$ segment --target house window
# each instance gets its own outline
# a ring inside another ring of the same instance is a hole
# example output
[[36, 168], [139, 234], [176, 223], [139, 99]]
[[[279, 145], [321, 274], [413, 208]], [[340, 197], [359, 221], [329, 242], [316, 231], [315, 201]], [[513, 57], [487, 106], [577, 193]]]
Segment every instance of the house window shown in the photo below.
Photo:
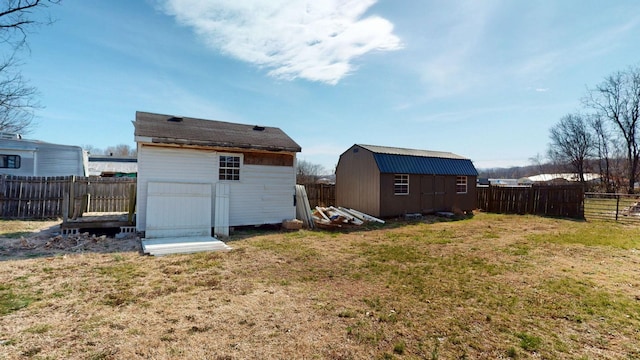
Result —
[[240, 156], [230, 156], [220, 155], [219, 172], [219, 180], [229, 180], [240, 181]]
[[409, 175], [405, 174], [396, 174], [394, 178], [394, 194], [397, 195], [408, 195], [409, 193]]
[[18, 155], [0, 155], [0, 168], [9, 168], [16, 169], [20, 168], [21, 164], [21, 157]]
[[467, 193], [467, 176], [457, 176], [456, 181], [456, 193], [461, 194]]

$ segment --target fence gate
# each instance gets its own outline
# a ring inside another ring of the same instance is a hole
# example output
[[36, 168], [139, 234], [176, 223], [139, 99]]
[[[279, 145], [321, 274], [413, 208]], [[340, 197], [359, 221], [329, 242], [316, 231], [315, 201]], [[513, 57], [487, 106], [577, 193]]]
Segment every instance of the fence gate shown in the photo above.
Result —
[[597, 220], [614, 221], [628, 223], [640, 224], [640, 195], [636, 194], [599, 193], [585, 193], [585, 218], [588, 220]]

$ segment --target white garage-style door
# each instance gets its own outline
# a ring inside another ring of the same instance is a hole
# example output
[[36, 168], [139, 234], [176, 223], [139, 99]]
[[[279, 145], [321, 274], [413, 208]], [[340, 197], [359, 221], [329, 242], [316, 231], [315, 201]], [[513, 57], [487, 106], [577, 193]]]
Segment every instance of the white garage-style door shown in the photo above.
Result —
[[211, 236], [212, 184], [206, 183], [148, 182], [147, 195], [147, 212], [145, 238], [185, 237]]

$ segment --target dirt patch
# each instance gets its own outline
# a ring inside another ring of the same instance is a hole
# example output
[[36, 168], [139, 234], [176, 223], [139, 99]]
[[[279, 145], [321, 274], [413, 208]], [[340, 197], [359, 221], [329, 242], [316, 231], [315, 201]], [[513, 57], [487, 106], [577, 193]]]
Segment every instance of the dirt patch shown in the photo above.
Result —
[[86, 232], [81, 234], [61, 235], [60, 222], [49, 221], [47, 222], [32, 222], [30, 232], [15, 233], [10, 237], [2, 237], [7, 235], [0, 235], [0, 261], [54, 256], [68, 254], [75, 254], [88, 252], [101, 253], [140, 251], [140, 240], [135, 234], [127, 233], [118, 234], [115, 236], [97, 235]]

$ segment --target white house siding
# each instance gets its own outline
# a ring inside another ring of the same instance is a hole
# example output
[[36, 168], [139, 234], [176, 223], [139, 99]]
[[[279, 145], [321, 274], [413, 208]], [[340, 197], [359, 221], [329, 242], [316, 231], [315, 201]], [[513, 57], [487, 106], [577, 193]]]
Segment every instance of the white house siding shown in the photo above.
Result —
[[293, 167], [256, 165], [244, 165], [241, 171], [241, 179], [239, 183], [230, 182], [231, 186], [230, 193], [229, 225], [234, 226], [281, 223], [283, 220], [295, 218], [294, 196], [295, 192], [295, 173]]
[[[225, 181], [229, 186], [229, 226], [255, 225], [281, 222], [295, 217], [295, 208], [293, 202], [295, 190], [295, 173], [293, 167], [256, 165], [242, 165], [239, 181]], [[139, 231], [145, 231], [146, 226], [147, 190], [148, 181], [173, 182], [191, 182], [200, 183], [207, 182], [211, 184], [213, 196], [212, 207], [215, 203], [215, 185], [218, 181], [218, 153], [212, 151], [175, 148], [166, 148], [141, 145], [138, 149], [138, 187], [137, 226]], [[211, 208], [212, 224], [215, 224], [215, 209]]]
[[[137, 203], [137, 227], [139, 231], [146, 231], [147, 194], [149, 181], [164, 182], [197, 183], [212, 183], [217, 177], [217, 158], [215, 152], [198, 150], [171, 148], [165, 148], [142, 145], [138, 147], [138, 172]], [[171, 207], [165, 211], [172, 211]]]

